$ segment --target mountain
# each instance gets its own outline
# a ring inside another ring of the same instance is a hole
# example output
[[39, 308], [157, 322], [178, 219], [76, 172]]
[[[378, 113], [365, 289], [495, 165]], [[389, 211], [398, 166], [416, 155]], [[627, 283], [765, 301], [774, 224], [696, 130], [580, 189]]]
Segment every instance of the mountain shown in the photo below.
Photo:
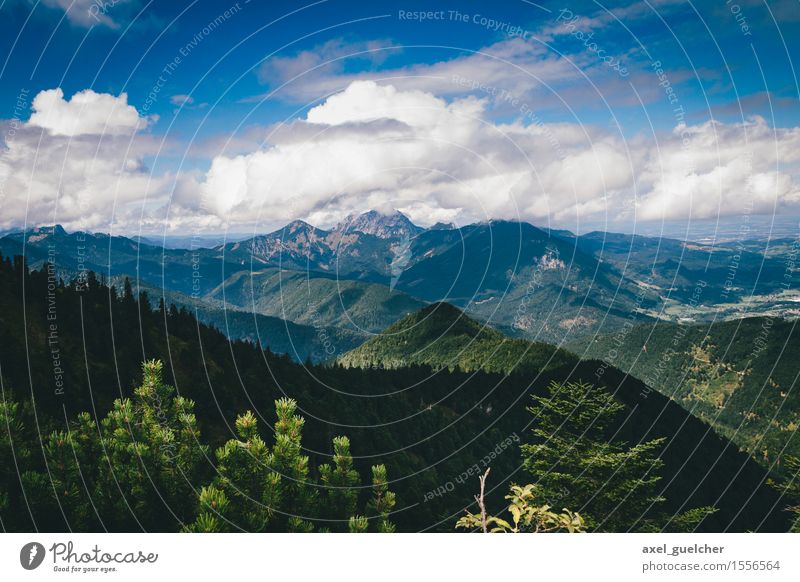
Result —
[[569, 345], [574, 352], [588, 359], [602, 359], [640, 379], [708, 423], [765, 466], [780, 472], [785, 455], [800, 456], [800, 443], [794, 436], [800, 425], [800, 396], [797, 389], [797, 379], [800, 372], [800, 332], [795, 321], [758, 317], [703, 325], [685, 325], [660, 322], [655, 325], [647, 325]]
[[414, 224], [400, 212], [384, 215], [376, 211], [371, 211], [358, 215], [351, 215], [330, 230], [319, 229], [299, 220], [269, 234], [221, 246], [216, 249], [218, 257], [244, 265], [269, 266], [332, 274], [342, 278], [388, 283], [392, 276], [392, 264], [411, 238], [424, 230]]
[[350, 215], [333, 229], [336, 232], [348, 233], [357, 232], [375, 236], [382, 239], [407, 239], [412, 238], [425, 230], [415, 225], [403, 213], [396, 211], [386, 214], [372, 210], [358, 215]]
[[38, 268], [48, 261], [52, 261], [60, 275], [67, 277], [91, 271], [105, 277], [121, 275], [154, 286], [198, 297], [216, 287], [232, 272], [245, 269], [247, 267], [218, 258], [211, 249], [170, 249], [125, 237], [79, 231], [68, 233], [59, 224], [10, 234], [0, 238], [0, 253], [6, 256], [25, 255], [27, 264], [32, 268]]
[[[125, 237], [83, 232], [67, 233], [61, 226], [37, 228], [0, 237], [0, 253], [9, 256], [24, 254], [31, 268], [40, 268], [49, 260], [54, 261], [58, 275], [68, 281], [91, 270], [119, 283], [126, 277], [156, 298], [163, 296], [170, 302], [196, 310], [201, 321], [217, 326], [236, 339], [257, 339], [260, 330], [269, 330], [269, 346], [276, 351], [311, 357], [316, 361], [340, 354], [363, 341], [367, 333], [377, 332], [427, 303], [378, 283], [336, 277], [318, 265], [316, 270], [306, 268], [313, 258], [334, 256], [320, 246], [321, 231], [301, 221], [295, 221], [277, 233], [227, 245], [213, 249], [167, 249]], [[282, 263], [280, 247], [293, 249], [295, 260], [290, 269], [264, 267], [269, 262]], [[331, 354], [330, 345], [321, 354], [314, 336], [333, 338], [337, 350]], [[386, 242], [371, 235], [347, 235], [345, 239], [362, 240], [362, 250], [372, 242]], [[287, 323], [260, 317], [285, 318], [298, 325], [286, 333]], [[271, 252], [279, 253], [270, 260], [258, 261], [256, 256], [266, 257]], [[292, 243], [281, 241], [284, 234]], [[360, 259], [356, 257], [350, 263], [356, 265]]]
[[273, 316], [318, 328], [336, 328], [361, 333], [375, 333], [408, 314], [422, 307], [426, 303], [404, 293], [393, 291], [383, 285], [359, 281], [344, 280], [329, 276], [285, 269], [268, 268], [250, 272], [244, 271], [236, 272], [202, 298], [242, 310]]
[[457, 369], [469, 372], [480, 370], [501, 373], [527, 373], [532, 374], [577, 363], [578, 357], [548, 344], [508, 338], [499, 332], [466, 316], [461, 310], [447, 303], [435, 303], [402, 319], [360, 346], [339, 358], [338, 362], [345, 367], [366, 368], [398, 368], [416, 365], [428, 365], [435, 369]]
[[[115, 398], [130, 396], [140, 380], [141, 361], [157, 358], [165, 362], [165, 376], [180, 396], [194, 400], [198, 427], [213, 450], [231, 437], [233, 419], [245, 409], [270, 415], [261, 424], [273, 422], [274, 400], [286, 396], [296, 399], [304, 417], [303, 442], [311, 469], [331, 460], [327, 452], [333, 435], [346, 434], [360, 447], [354, 453], [357, 469], [368, 472], [370, 464], [383, 463], [388, 467], [398, 502], [394, 518], [400, 530], [449, 529], [473, 498], [475, 482], [459, 476], [514, 435], [527, 441], [532, 419], [526, 409], [533, 394], [546, 395], [551, 382], [588, 381], [602, 386], [627, 408], [620, 425], [613, 427], [618, 437], [632, 443], [666, 437], [659, 454], [664, 463], [660, 488], [666, 510], [675, 513], [710, 504], [719, 510], [701, 523], [701, 531], [786, 531], [789, 523], [780, 494], [766, 484], [767, 473], [708, 426], [639, 381], [610, 366], [599, 380], [595, 375], [599, 362], [586, 362], [550, 369], [536, 375], [435, 370], [422, 366], [399, 369], [345, 369], [339, 366], [304, 366], [261, 350], [251, 343], [235, 341], [202, 324], [188, 312], [151, 310], [148, 302], [114, 292], [91, 276], [86, 287], [51, 286], [47, 272], [27, 273], [23, 262], [0, 261], [0, 367], [3, 371], [5, 394], [27, 397], [21, 410], [37, 410], [27, 421], [41, 433], [68, 429], [65, 420], [84, 410], [106, 415]], [[519, 455], [509, 451], [491, 456], [493, 484], [519, 479]], [[62, 531], [61, 512], [35, 512], [39, 529]], [[30, 515], [18, 505], [6, 508], [24, 531], [30, 531]], [[58, 373], [54, 373], [52, 353], [58, 349]], [[446, 495], [428, 495], [445, 484]], [[504, 500], [490, 496], [491, 506], [499, 506]], [[56, 333], [48, 313], [56, 312]], [[33, 448], [31, 458], [39, 457], [42, 447]], [[475, 324], [464, 322], [468, 334]]]
[[[794, 246], [784, 239], [769, 248], [749, 243], [717, 247], [668, 239], [608, 233], [591, 233], [579, 236], [563, 230], [543, 230], [526, 223], [497, 220], [457, 228], [445, 224], [422, 230], [400, 212], [386, 214], [373, 211], [349, 217], [328, 231], [297, 220], [271, 233], [211, 248], [167, 249], [123, 237], [83, 233], [67, 233], [59, 227], [10, 234], [0, 238], [0, 252], [11, 255], [25, 251], [31, 266], [40, 266], [54, 251], [57, 268], [65, 274], [87, 268], [109, 276], [127, 275], [141, 283], [211, 302], [217, 301], [243, 311], [285, 318], [301, 324], [375, 333], [427, 303], [446, 301], [511, 336], [559, 344], [658, 319], [699, 321], [741, 317], [747, 310], [761, 314], [798, 314], [796, 289], [800, 276], [793, 266]], [[324, 303], [324, 309], [310, 312], [311, 303]]]
[[574, 335], [591, 335], [602, 329], [615, 329], [630, 320], [647, 321], [646, 309], [654, 307], [658, 300], [657, 290], [646, 286], [636, 279], [622, 277], [614, 267], [601, 263], [593, 256], [578, 249], [573, 241], [554, 236], [527, 223], [493, 221], [452, 230], [425, 231], [414, 239], [411, 246], [412, 258], [397, 282], [395, 288], [429, 301], [445, 301], [457, 305], [473, 316], [516, 336], [558, 343]]

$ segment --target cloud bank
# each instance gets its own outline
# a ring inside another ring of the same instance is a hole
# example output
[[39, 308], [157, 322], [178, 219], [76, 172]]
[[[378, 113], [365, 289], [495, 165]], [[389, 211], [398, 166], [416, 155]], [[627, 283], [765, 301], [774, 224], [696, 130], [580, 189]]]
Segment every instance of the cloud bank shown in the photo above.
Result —
[[214, 158], [202, 189], [210, 208], [234, 221], [257, 215], [264, 220], [286, 220], [301, 216], [323, 223], [333, 222], [344, 213], [393, 204], [423, 224], [442, 219], [468, 221], [495, 218], [521, 219], [537, 222], [573, 223], [607, 217], [651, 220], [689, 218], [696, 219], [750, 213], [771, 213], [783, 207], [796, 207], [800, 200], [797, 182], [800, 128], [774, 129], [758, 116], [738, 125], [713, 122], [690, 126], [682, 124], [666, 134], [628, 140], [606, 129], [576, 124], [532, 122], [522, 111], [517, 120], [495, 124], [485, 115], [489, 100], [469, 97], [446, 100], [421, 90], [404, 90], [371, 81], [357, 81], [309, 111], [304, 119], [274, 130], [268, 146], [252, 154]]
[[143, 225], [187, 230], [273, 226], [299, 217], [324, 227], [351, 213], [374, 208], [397, 207], [422, 225], [442, 221], [468, 222], [497, 218], [526, 220], [539, 224], [570, 225], [592, 221], [702, 219], [720, 216], [797, 211], [800, 207], [800, 128], [773, 128], [760, 116], [732, 125], [714, 121], [693, 125], [679, 124], [672, 131], [629, 139], [607, 128], [573, 123], [546, 123], [520, 108], [515, 117], [497, 123], [487, 112], [491, 99], [472, 96], [447, 98], [419, 89], [401, 89], [389, 83], [355, 81], [290, 123], [271, 127], [262, 146], [236, 155], [215, 155], [206, 170], [153, 175], [146, 161], [162, 154], [160, 140], [146, 131], [152, 120], [140, 115], [123, 94], [117, 96], [85, 90], [67, 100], [59, 88], [40, 92], [33, 100], [30, 120], [4, 128], [5, 144], [0, 154], [0, 228], [59, 222], [73, 228], [108, 229], [111, 224], [133, 232]]

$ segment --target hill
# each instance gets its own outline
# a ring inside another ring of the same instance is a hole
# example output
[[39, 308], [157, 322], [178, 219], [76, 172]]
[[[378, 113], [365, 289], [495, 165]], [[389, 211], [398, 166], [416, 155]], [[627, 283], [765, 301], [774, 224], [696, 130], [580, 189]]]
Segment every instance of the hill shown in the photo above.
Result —
[[705, 325], [684, 325], [661, 322], [599, 337], [589, 342], [576, 342], [569, 347], [586, 359], [603, 359], [642, 380], [712, 426], [767, 467], [781, 470], [784, 455], [800, 455], [800, 441], [794, 436], [800, 424], [800, 394], [797, 388], [797, 379], [800, 372], [800, 332], [795, 321], [758, 317]]
[[456, 229], [434, 229], [423, 232], [412, 241], [410, 262], [397, 281], [396, 288], [429, 301], [445, 301], [462, 308], [471, 315], [509, 334], [524, 338], [558, 343], [569, 337], [591, 335], [602, 329], [614, 329], [623, 325], [627, 319], [649, 320], [641, 309], [657, 305], [658, 290], [642, 286], [633, 278], [622, 278], [617, 270], [578, 248], [573, 240], [553, 235], [530, 224], [510, 221], [492, 221]]
[[457, 369], [468, 372], [479, 370], [500, 373], [534, 373], [577, 363], [577, 357], [548, 344], [509, 338], [497, 331], [468, 317], [459, 309], [447, 303], [435, 303], [404, 318], [360, 346], [340, 357], [338, 362], [345, 367], [370, 368], [399, 368], [414, 365], [428, 365], [435, 369]]

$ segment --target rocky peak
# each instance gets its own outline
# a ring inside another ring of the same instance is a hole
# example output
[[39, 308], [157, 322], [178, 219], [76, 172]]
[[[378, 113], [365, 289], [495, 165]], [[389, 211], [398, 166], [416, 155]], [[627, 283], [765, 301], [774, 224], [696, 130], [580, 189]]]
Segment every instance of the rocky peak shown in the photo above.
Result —
[[349, 232], [357, 231], [384, 239], [409, 239], [424, 230], [412, 223], [408, 217], [396, 210], [390, 213], [386, 214], [376, 210], [371, 210], [359, 215], [351, 215], [336, 226], [334, 230]]

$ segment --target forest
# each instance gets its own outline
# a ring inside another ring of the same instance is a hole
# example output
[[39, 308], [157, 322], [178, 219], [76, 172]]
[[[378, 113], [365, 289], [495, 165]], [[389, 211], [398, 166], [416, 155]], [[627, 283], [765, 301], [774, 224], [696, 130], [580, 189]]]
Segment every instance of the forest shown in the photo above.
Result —
[[[81, 281], [62, 281], [46, 269], [30, 272], [21, 257], [0, 260], [0, 375], [2, 382], [0, 457], [0, 517], [4, 531], [447, 531], [454, 529], [508, 531], [786, 531], [793, 527], [793, 486], [765, 470], [705, 424], [641, 382], [610, 366], [598, 380], [597, 361], [569, 362], [538, 371], [527, 367], [518, 373], [474, 371], [417, 365], [392, 369], [354, 369], [334, 363], [302, 365], [250, 341], [231, 340], [190, 313], [138, 292], [128, 280], [118, 290], [90, 272]], [[486, 497], [474, 497], [485, 484]]]

